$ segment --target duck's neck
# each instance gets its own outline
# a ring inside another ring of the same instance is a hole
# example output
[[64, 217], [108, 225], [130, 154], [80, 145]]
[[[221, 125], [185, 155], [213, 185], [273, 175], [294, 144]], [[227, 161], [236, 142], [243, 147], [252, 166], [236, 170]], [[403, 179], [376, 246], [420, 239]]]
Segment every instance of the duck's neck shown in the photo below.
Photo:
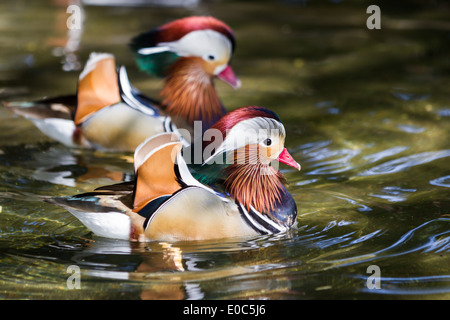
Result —
[[162, 104], [166, 111], [173, 117], [185, 120], [189, 125], [193, 125], [194, 121], [202, 121], [203, 131], [207, 129], [226, 113], [220, 101], [213, 84], [212, 78], [202, 67], [202, 62], [200, 58], [181, 58], [172, 65], [166, 78], [166, 82], [160, 96], [163, 98]]
[[226, 176], [224, 183], [225, 189], [233, 198], [237, 200], [247, 208], [253, 207], [258, 211], [269, 215], [274, 212], [277, 206], [281, 202], [285, 189], [283, 185], [286, 181], [283, 175], [270, 164], [243, 164], [235, 163], [227, 166], [225, 170]]

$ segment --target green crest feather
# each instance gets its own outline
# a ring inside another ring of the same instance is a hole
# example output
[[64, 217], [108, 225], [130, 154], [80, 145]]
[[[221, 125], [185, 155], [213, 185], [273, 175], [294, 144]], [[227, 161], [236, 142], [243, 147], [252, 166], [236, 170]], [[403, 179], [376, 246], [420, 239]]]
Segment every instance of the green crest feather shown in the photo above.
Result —
[[177, 60], [179, 56], [172, 52], [162, 52], [146, 55], [142, 55], [138, 53], [135, 53], [136, 61], [138, 65], [141, 70], [147, 72], [148, 74], [160, 77], [165, 77], [167, 70], [167, 68]]

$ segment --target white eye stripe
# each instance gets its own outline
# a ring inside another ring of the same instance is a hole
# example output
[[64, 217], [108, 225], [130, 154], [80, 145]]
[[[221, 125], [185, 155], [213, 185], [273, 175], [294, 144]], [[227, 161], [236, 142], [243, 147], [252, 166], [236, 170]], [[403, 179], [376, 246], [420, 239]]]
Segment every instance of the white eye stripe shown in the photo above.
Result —
[[216, 149], [213, 155], [206, 159], [205, 164], [213, 158], [220, 154], [233, 150], [236, 150], [250, 144], [263, 144], [264, 140], [269, 138], [272, 139], [272, 143], [279, 143], [280, 140], [284, 145], [284, 139], [286, 134], [283, 124], [276, 120], [271, 118], [261, 117], [255, 117], [255, 118], [244, 120], [235, 125], [231, 130], [227, 131], [226, 138]]
[[186, 57], [189, 56], [197, 56], [209, 61], [209, 56], [213, 56], [215, 61], [225, 59], [227, 62], [231, 56], [232, 50], [232, 45], [229, 39], [219, 32], [208, 29], [206, 30], [198, 30], [190, 32], [177, 41], [159, 43], [157, 47], [167, 47], [178, 55]]
[[138, 53], [139, 54], [144, 55], [148, 55], [160, 53], [170, 51], [170, 47], [166, 46], [156, 46], [158, 47], [154, 47], [142, 48], [137, 51]]

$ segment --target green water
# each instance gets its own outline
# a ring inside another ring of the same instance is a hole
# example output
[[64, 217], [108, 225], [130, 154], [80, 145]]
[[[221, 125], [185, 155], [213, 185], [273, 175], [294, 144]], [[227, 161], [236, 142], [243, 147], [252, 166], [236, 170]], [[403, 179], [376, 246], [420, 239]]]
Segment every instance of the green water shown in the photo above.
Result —
[[[448, 4], [421, 1], [375, 1], [207, 1], [191, 7], [103, 7], [84, 5], [85, 19], [80, 33], [67, 30], [67, 3], [63, 1], [1, 1], [0, 6], [0, 100], [29, 100], [74, 92], [79, 72], [91, 51], [115, 53], [118, 63], [126, 65], [132, 83], [148, 95], [156, 97], [163, 83], [139, 72], [126, 45], [133, 35], [176, 18], [192, 15], [213, 15], [227, 22], [235, 31], [237, 46], [232, 66], [244, 85], [237, 92], [218, 81], [216, 87], [225, 106], [230, 110], [244, 105], [260, 105], [277, 111], [287, 130], [286, 146], [303, 168], [298, 172], [282, 167], [299, 209], [298, 226], [286, 234], [219, 241], [139, 244], [103, 239], [93, 235], [65, 210], [43, 202], [42, 197], [75, 194], [130, 177], [132, 170], [131, 155], [71, 150], [46, 138], [28, 121], [0, 108], [0, 299], [400, 299], [448, 299], [450, 295], [450, 141], [450, 25]], [[381, 10], [381, 30], [368, 30], [366, 7], [377, 3]], [[80, 290], [67, 285], [68, 266], [80, 267]], [[370, 289], [367, 282], [372, 264], [380, 269], [380, 289]]]

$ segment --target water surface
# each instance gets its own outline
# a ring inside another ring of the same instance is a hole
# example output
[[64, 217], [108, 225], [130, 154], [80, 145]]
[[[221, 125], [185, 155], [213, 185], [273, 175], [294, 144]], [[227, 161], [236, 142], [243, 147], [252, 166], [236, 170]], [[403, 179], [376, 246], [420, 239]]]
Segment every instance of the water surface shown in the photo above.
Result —
[[[0, 99], [5, 100], [27, 100], [75, 92], [77, 77], [91, 51], [114, 53], [119, 64], [126, 65], [132, 83], [150, 96], [157, 97], [162, 81], [148, 77], [138, 70], [126, 45], [132, 35], [179, 17], [202, 14], [213, 15], [225, 21], [236, 31], [237, 47], [232, 65], [244, 85], [237, 92], [221, 83], [215, 83], [222, 101], [229, 110], [246, 105], [258, 105], [271, 108], [279, 114], [287, 130], [287, 148], [302, 166], [300, 173], [282, 166], [298, 208], [298, 225], [288, 233], [244, 239], [168, 243], [162, 242], [140, 244], [97, 238], [65, 210], [42, 201], [44, 197], [75, 194], [132, 177], [132, 155], [71, 150], [46, 138], [28, 121], [0, 107], [0, 299], [393, 299], [448, 299], [450, 295], [450, 169], [450, 113], [449, 6], [419, 1], [407, 6], [380, 1], [382, 30], [368, 30], [366, 24], [368, 3], [358, 1], [191, 1], [188, 7], [132, 6], [101, 6], [81, 4], [86, 16], [81, 30], [67, 30], [67, 3], [63, 1], [3, 1], [0, 5]], [[67, 284], [69, 265], [81, 269], [80, 289], [71, 289]], [[367, 282], [372, 264], [381, 270], [380, 289], [370, 289]]]

